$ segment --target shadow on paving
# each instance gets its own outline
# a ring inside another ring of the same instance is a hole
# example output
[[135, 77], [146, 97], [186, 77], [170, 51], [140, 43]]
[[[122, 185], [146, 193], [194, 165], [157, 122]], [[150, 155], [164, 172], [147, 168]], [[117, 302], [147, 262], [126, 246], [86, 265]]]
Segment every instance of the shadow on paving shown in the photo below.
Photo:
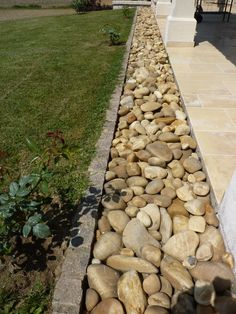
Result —
[[203, 21], [197, 25], [197, 34], [195, 38], [196, 46], [206, 41], [207, 41], [215, 47], [232, 63], [236, 66], [236, 13], [232, 13], [230, 19], [229, 23], [222, 21], [222, 16], [214, 15], [209, 15], [203, 14]]

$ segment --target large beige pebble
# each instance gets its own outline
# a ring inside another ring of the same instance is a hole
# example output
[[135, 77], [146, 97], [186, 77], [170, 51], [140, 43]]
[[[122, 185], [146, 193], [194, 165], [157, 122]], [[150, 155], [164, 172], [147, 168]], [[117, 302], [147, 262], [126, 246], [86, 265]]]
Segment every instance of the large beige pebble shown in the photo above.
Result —
[[148, 101], [150, 102], [147, 102], [141, 105], [141, 110], [144, 112], [149, 112], [157, 110], [157, 109], [161, 108], [162, 105], [160, 103], [152, 101]]
[[174, 178], [182, 178], [184, 176], [185, 172], [184, 168], [180, 162], [176, 160], [171, 161], [168, 165], [168, 166], [171, 170], [172, 174]]
[[96, 306], [99, 301], [99, 299], [100, 299], [98, 294], [94, 289], [88, 288], [86, 292], [85, 303], [87, 311], [89, 311], [89, 312]]
[[147, 302], [146, 297], [142, 288], [141, 282], [137, 273], [138, 272], [132, 271], [128, 271], [121, 276], [118, 282], [118, 297], [120, 301], [124, 304], [126, 311], [127, 314], [136, 314], [143, 313], [146, 307]]
[[181, 187], [176, 190], [176, 193], [179, 199], [185, 202], [190, 201], [194, 199], [194, 195], [192, 190], [191, 190], [190, 186], [186, 184], [187, 185], [185, 185]]
[[123, 189], [127, 188], [127, 185], [124, 179], [116, 178], [118, 179], [114, 179], [106, 183], [105, 183], [104, 187], [105, 191], [107, 194], [114, 193], [115, 190], [118, 190], [119, 191]]
[[153, 156], [158, 157], [165, 161], [170, 161], [173, 157], [172, 151], [171, 151], [166, 143], [160, 141], [156, 141], [156, 142], [147, 145], [146, 150], [153, 155]]
[[135, 206], [127, 206], [125, 210], [126, 214], [130, 217], [132, 218], [136, 217], [137, 213], [139, 212], [139, 208]]
[[186, 158], [183, 163], [184, 168], [190, 173], [191, 173], [191, 174], [196, 172], [200, 170], [201, 170], [202, 166], [200, 161], [199, 160], [195, 158], [190, 156], [191, 157]]
[[148, 300], [148, 304], [151, 305], [155, 305], [160, 306], [165, 308], [170, 309], [170, 301], [169, 296], [162, 292], [158, 292], [154, 294], [150, 296], [149, 296]]
[[161, 250], [159, 248], [152, 245], [144, 245], [141, 250], [141, 254], [142, 258], [150, 262], [157, 267], [161, 266], [160, 265], [161, 259]]
[[146, 166], [144, 170], [144, 174], [145, 178], [153, 180], [154, 179], [159, 178], [157, 179], [162, 179], [166, 177], [167, 175], [167, 170], [161, 167], [157, 166]]
[[152, 223], [150, 216], [144, 211], [139, 211], [137, 215], [137, 219], [138, 219], [143, 223], [146, 228], [150, 227]]
[[111, 255], [119, 252], [122, 246], [122, 241], [121, 237], [118, 233], [114, 232], [107, 232], [100, 236], [100, 237], [96, 243], [95, 242], [93, 253], [94, 257], [100, 260], [104, 260]]
[[176, 198], [176, 193], [174, 189], [170, 187], [166, 187], [161, 190], [161, 195], [166, 196], [172, 199], [172, 200]]
[[184, 206], [185, 208], [190, 214], [200, 216], [205, 214], [205, 205], [203, 201], [199, 199], [193, 199], [195, 200], [191, 200], [185, 203]]
[[170, 256], [166, 255], [165, 255], [161, 262], [161, 272], [164, 277], [169, 281], [174, 288], [180, 291], [189, 291], [193, 286], [193, 282], [191, 277], [189, 273], [180, 262]]
[[149, 230], [158, 230], [160, 225], [160, 211], [158, 206], [154, 204], [148, 204], [144, 207], [139, 209], [141, 210], [139, 211], [144, 211], [151, 219], [152, 224], [150, 225]]
[[127, 224], [125, 230], [124, 228], [123, 237], [123, 242], [126, 248], [130, 248], [134, 251], [136, 255], [141, 257], [141, 250], [143, 246], [149, 244], [158, 247], [160, 246], [159, 242], [152, 237], [144, 226], [138, 219], [134, 218]]
[[109, 267], [105, 265], [99, 264], [101, 265], [90, 265], [87, 270], [88, 283], [90, 288], [95, 290], [100, 296], [103, 299], [117, 297], [117, 283], [120, 276], [118, 272]]
[[178, 233], [189, 229], [189, 218], [185, 216], [181, 215], [176, 215], [172, 218], [173, 220], [173, 233], [176, 234]]
[[189, 229], [196, 232], [203, 233], [205, 231], [206, 223], [205, 219], [201, 216], [194, 216], [190, 217], [188, 225]]
[[110, 224], [114, 230], [118, 233], [122, 233], [127, 224], [130, 220], [128, 215], [123, 211], [117, 210], [113, 211], [108, 212], [107, 218], [108, 218]]
[[160, 291], [166, 294], [171, 298], [173, 290], [171, 285], [169, 281], [163, 276], [159, 276], [161, 283], [161, 289]]
[[147, 185], [145, 189], [145, 192], [148, 194], [156, 194], [160, 192], [164, 187], [164, 184], [162, 180], [160, 179], [157, 179], [150, 181]]
[[98, 221], [98, 226], [99, 230], [101, 233], [102, 234], [107, 233], [105, 232], [111, 231], [111, 226], [108, 219], [106, 218], [108, 217], [102, 216]]
[[168, 240], [162, 248], [163, 251], [167, 254], [177, 259], [178, 260], [183, 262], [188, 256], [194, 256], [199, 243], [199, 239], [198, 235], [194, 232], [190, 230], [186, 230], [186, 231], [181, 232], [174, 235]]
[[160, 208], [161, 219], [160, 230], [159, 230], [161, 234], [162, 238], [162, 243], [164, 244], [168, 241], [172, 234], [172, 222], [171, 218], [168, 213], [166, 209], [164, 208]]
[[126, 182], [129, 187], [135, 186], [139, 186], [144, 187], [148, 184], [148, 180], [147, 179], [140, 176], [131, 176], [133, 177], [129, 177]]
[[130, 206], [134, 206], [140, 208], [145, 206], [146, 204], [146, 200], [140, 196], [134, 196], [131, 201], [128, 202], [129, 207]]
[[196, 257], [198, 260], [199, 261], [207, 261], [211, 259], [213, 255], [213, 249], [211, 244], [207, 242], [208, 243], [204, 243], [199, 246], [196, 252]]
[[212, 245], [213, 251], [213, 258], [211, 258], [215, 261], [220, 261], [222, 257], [225, 252], [225, 247], [223, 238], [219, 230], [212, 226], [207, 226], [204, 232], [205, 233], [199, 234], [200, 240], [200, 244], [206, 243], [210, 243]]
[[205, 196], [210, 192], [210, 188], [208, 183], [206, 182], [197, 182], [193, 184], [193, 190], [195, 194], [201, 196]]
[[141, 273], [157, 273], [158, 271], [156, 267], [148, 261], [141, 258], [121, 255], [113, 255], [108, 258], [106, 262], [107, 265], [116, 270], [124, 272], [132, 270], [134, 270]]
[[122, 305], [117, 299], [113, 298], [109, 298], [102, 301], [92, 310], [91, 314], [105, 314], [103, 313], [110, 314], [124, 314], [123, 306]]
[[217, 217], [214, 209], [211, 205], [207, 204], [206, 203], [205, 209], [205, 213], [204, 217], [207, 223], [207, 224], [211, 225], [215, 227], [218, 227], [219, 223], [219, 221]]
[[182, 215], [188, 217], [189, 217], [189, 213], [188, 212], [185, 208], [184, 206], [184, 202], [180, 200], [177, 198], [175, 199], [174, 199], [172, 203], [167, 209], [168, 212], [171, 218], [172, 218], [177, 215]]
[[144, 313], [145, 314], [169, 314], [169, 313], [167, 309], [159, 306], [153, 305], [150, 306], [149, 305]]
[[128, 164], [127, 162], [126, 168], [127, 174], [130, 176], [139, 176], [141, 172], [139, 165], [135, 162], [129, 162]]
[[161, 283], [159, 277], [155, 274], [150, 274], [149, 276], [144, 279], [143, 284], [143, 290], [149, 295], [151, 295], [155, 293], [160, 291], [161, 285]]
[[127, 189], [122, 189], [121, 192], [121, 196], [122, 198], [126, 203], [130, 201], [133, 197], [133, 190], [130, 188], [125, 188]]

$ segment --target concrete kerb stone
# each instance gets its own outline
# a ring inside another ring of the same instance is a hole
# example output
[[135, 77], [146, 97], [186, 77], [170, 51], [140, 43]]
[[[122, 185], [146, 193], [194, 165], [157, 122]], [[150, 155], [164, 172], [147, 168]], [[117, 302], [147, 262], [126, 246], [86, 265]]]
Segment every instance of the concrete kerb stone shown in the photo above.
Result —
[[106, 114], [106, 120], [100, 137], [96, 146], [96, 156], [92, 161], [88, 170], [89, 174], [90, 187], [88, 188], [75, 216], [72, 230], [71, 231], [72, 236], [69, 247], [66, 252], [64, 261], [61, 269], [61, 273], [56, 283], [52, 303], [52, 314], [77, 314], [81, 313], [84, 288], [86, 276], [86, 269], [89, 263], [91, 256], [91, 251], [94, 239], [95, 230], [98, 218], [104, 182], [105, 173], [107, 166], [111, 144], [114, 134], [117, 121], [117, 114], [122, 93], [125, 79], [130, 50], [135, 28], [137, 13], [136, 11], [128, 40], [126, 44], [126, 50], [123, 61], [121, 70], [115, 90], [110, 100], [110, 104]]

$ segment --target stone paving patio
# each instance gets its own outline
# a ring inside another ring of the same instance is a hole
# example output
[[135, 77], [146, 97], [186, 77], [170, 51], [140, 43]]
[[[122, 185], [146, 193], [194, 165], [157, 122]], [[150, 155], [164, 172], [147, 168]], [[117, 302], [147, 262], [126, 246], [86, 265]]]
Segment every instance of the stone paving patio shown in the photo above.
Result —
[[[204, 16], [204, 21], [197, 25], [196, 46], [187, 48], [179, 47], [168, 47], [167, 49], [174, 72], [182, 94], [190, 121], [201, 152], [217, 203], [220, 204], [224, 193], [236, 168], [236, 58], [236, 11], [235, 7], [229, 23], [222, 23], [218, 16]], [[165, 30], [165, 18], [158, 19], [158, 23], [163, 37]]]

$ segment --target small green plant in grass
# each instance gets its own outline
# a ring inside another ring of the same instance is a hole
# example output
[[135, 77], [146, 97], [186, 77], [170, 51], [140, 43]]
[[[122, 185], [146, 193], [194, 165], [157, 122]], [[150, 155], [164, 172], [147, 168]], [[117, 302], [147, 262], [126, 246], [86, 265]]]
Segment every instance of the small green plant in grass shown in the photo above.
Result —
[[89, 0], [73, 0], [72, 3], [72, 7], [78, 14], [82, 12], [86, 12], [88, 10]]
[[132, 14], [132, 12], [128, 5], [124, 5], [122, 8], [122, 12], [124, 17], [127, 18], [131, 18]]
[[54, 132], [48, 132], [47, 137], [51, 138], [51, 143], [44, 149], [39, 148], [35, 143], [28, 139], [26, 139], [27, 145], [33, 154], [34, 152], [34, 157], [31, 162], [32, 168], [32, 172], [28, 175], [21, 176], [18, 180], [11, 182], [7, 192], [0, 194], [0, 253], [7, 254], [11, 252], [11, 238], [15, 235], [22, 235], [25, 237], [33, 236], [44, 239], [50, 236], [50, 228], [44, 220], [45, 213], [44, 211], [45, 205], [52, 196], [50, 189], [50, 181], [53, 177], [55, 168], [61, 159], [69, 159], [64, 139], [61, 132], [58, 130]]
[[120, 43], [120, 39], [121, 35], [117, 30], [118, 29], [116, 29], [110, 25], [106, 24], [101, 30], [103, 34], [107, 36], [109, 38], [111, 46], [112, 45], [116, 45]]

